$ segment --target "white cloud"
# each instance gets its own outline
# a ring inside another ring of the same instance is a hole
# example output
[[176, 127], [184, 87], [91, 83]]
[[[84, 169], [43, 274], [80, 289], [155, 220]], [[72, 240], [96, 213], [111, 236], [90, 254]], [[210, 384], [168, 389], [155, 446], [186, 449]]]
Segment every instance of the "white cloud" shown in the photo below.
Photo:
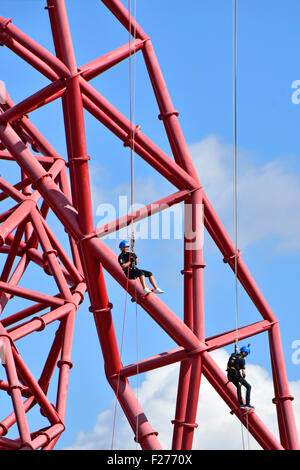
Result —
[[[193, 449], [215, 449], [238, 450], [243, 448], [252, 450], [261, 448], [243, 426], [242, 428], [239, 420], [231, 414], [229, 409], [206, 380], [202, 378], [201, 383], [197, 419], [198, 427], [195, 431], [194, 444]], [[171, 421], [174, 417], [176, 401], [178, 374], [178, 365], [172, 365], [145, 374], [143, 382], [136, 391], [142, 407], [152, 427], [160, 433], [158, 437], [164, 449], [171, 449], [171, 439], [173, 428]], [[278, 437], [275, 407], [272, 403], [273, 393], [273, 383], [267, 371], [258, 365], [247, 364], [247, 379], [252, 385], [252, 401], [255, 406], [257, 414], [267, 427]], [[81, 431], [77, 436], [73, 445], [66, 449], [92, 450], [97, 449], [111, 449], [113, 431], [114, 401], [109, 408], [99, 413], [94, 428], [89, 432], [85, 433]], [[138, 449], [133, 439], [133, 434], [122, 412], [118, 409], [116, 424], [114, 432], [113, 449]], [[290, 383], [291, 392], [296, 398], [294, 408], [297, 423], [300, 424], [300, 381]], [[224, 350], [218, 350], [211, 354], [223, 371], [226, 366], [228, 355]]]
[[[248, 245], [264, 239], [274, 240], [277, 251], [300, 252], [300, 175], [294, 172], [288, 165], [288, 161], [274, 160], [265, 164], [258, 164], [256, 155], [249, 155], [244, 149], [238, 149], [238, 176], [237, 181], [238, 203], [238, 233], [239, 247], [243, 248]], [[195, 164], [201, 184], [225, 226], [232, 235], [233, 231], [233, 151], [231, 145], [222, 144], [216, 136], [212, 135], [199, 142], [190, 146], [191, 155]]]
[[[260, 240], [273, 240], [275, 250], [282, 252], [300, 252], [300, 174], [295, 172], [291, 165], [289, 166], [290, 159], [276, 159], [263, 164], [259, 163], [257, 156], [242, 149], [238, 149], [238, 244], [241, 249]], [[222, 143], [216, 135], [210, 135], [201, 141], [190, 146], [190, 151], [201, 183], [205, 191], [229, 234], [233, 237], [233, 154], [232, 145]], [[102, 192], [103, 184], [97, 184], [101, 173], [101, 181], [110, 182], [109, 171], [93, 166], [91, 176], [91, 184], [94, 213], [99, 203], [106, 203], [114, 204], [119, 217], [118, 196], [127, 195], [129, 209], [130, 203], [130, 182], [114, 186]], [[173, 191], [170, 184], [159, 178], [137, 176], [134, 182], [134, 202], [140, 204], [149, 204]], [[101, 220], [96, 217], [96, 224]]]

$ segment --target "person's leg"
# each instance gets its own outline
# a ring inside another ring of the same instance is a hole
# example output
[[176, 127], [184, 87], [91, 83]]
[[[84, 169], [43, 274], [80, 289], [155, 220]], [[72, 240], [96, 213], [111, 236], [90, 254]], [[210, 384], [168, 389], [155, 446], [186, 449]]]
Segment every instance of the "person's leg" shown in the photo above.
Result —
[[153, 275], [151, 275], [150, 277], [149, 275], [149, 280], [152, 285], [155, 289], [157, 289], [157, 285], [155, 279]]
[[250, 403], [251, 386], [244, 378], [241, 378], [240, 382], [244, 387], [245, 385], [246, 391], [246, 405], [249, 405]]
[[139, 278], [140, 281], [143, 288], [144, 290], [146, 287], [146, 283], [144, 274], [143, 276], [142, 274]]
[[231, 381], [236, 387], [237, 389], [237, 398], [240, 406], [244, 404], [243, 403], [241, 391], [241, 386], [240, 382], [238, 378], [235, 378], [231, 379]]
[[160, 294], [164, 293], [163, 292], [157, 285], [155, 279], [153, 275], [150, 271], [143, 270], [145, 277], [148, 278], [154, 289], [154, 292]]
[[237, 390], [237, 395], [238, 401], [240, 405], [243, 405], [242, 395], [241, 390], [241, 386], [240, 382], [237, 382], [237, 386], [236, 384]]

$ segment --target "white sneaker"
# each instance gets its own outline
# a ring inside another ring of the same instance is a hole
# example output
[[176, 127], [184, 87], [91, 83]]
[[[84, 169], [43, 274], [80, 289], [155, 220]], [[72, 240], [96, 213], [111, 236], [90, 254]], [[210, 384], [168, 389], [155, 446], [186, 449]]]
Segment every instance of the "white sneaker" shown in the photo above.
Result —
[[159, 294], [161, 294], [165, 292], [159, 288], [155, 288], [157, 289], [154, 289], [154, 293]]
[[143, 293], [146, 294], [152, 293], [151, 292], [151, 290], [147, 287], [143, 289]]

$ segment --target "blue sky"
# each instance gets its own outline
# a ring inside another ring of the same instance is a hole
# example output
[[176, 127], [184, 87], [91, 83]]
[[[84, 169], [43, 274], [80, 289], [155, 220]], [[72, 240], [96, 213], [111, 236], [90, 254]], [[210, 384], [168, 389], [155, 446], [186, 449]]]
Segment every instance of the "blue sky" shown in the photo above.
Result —
[[[280, 322], [282, 342], [289, 380], [298, 381], [300, 364], [292, 363], [292, 343], [299, 338], [299, 317], [300, 305], [297, 282], [299, 275], [300, 157], [299, 138], [300, 106], [292, 103], [292, 82], [300, 78], [299, 62], [297, 45], [300, 39], [298, 24], [300, 6], [298, 0], [258, 2], [246, 0], [239, 3], [238, 22], [238, 137], [239, 243], [246, 263]], [[194, 0], [183, 5], [180, 1], [136, 0], [137, 20], [151, 38], [175, 107], [180, 113], [179, 119], [203, 186], [229, 232], [233, 235], [232, 168], [232, 4], [230, 0]], [[78, 313], [74, 337], [73, 356], [74, 367], [71, 372], [67, 413], [67, 430], [59, 441], [58, 448], [71, 445], [80, 430], [88, 432], [94, 424], [98, 413], [110, 404], [113, 396], [104, 376], [102, 358], [87, 298]], [[86, 128], [93, 194], [95, 225], [102, 221], [96, 211], [100, 203], [116, 204], [120, 195], [129, 195], [130, 169], [130, 154], [121, 143], [86, 113]], [[99, 0], [85, 0], [68, 0], [67, 6], [78, 65], [83, 64], [127, 42], [129, 35]], [[205, 233], [205, 303], [207, 336], [235, 328], [234, 277]], [[182, 318], [182, 257], [182, 240], [137, 240], [136, 247], [141, 265], [154, 272], [160, 286], [166, 291], [163, 300]], [[123, 354], [124, 365], [174, 347], [174, 343], [139, 309], [137, 335], [135, 306], [128, 301]], [[49, 23], [44, 0], [1, 0], [0, 15], [11, 18], [15, 25], [53, 52]], [[136, 58], [136, 94], [135, 119], [145, 134], [170, 155], [170, 151], [161, 122], [157, 118], [158, 110], [140, 53]], [[0, 79], [4, 81], [13, 100], [17, 102], [46, 85], [48, 81], [3, 46], [0, 51], [2, 65]], [[92, 81], [93, 85], [129, 118], [129, 64], [125, 62]], [[151, 203], [174, 189], [136, 155], [135, 160], [136, 202]], [[66, 154], [60, 102], [56, 102], [32, 114], [31, 120], [64, 158]], [[117, 336], [121, 340], [125, 296], [114, 280], [106, 276], [110, 300], [114, 304], [113, 315]], [[267, 337], [264, 333], [251, 339], [252, 351], [249, 361], [270, 371]], [[239, 320], [241, 325], [257, 321], [260, 317], [243, 292], [239, 289]], [[49, 277], [41, 278], [38, 270], [33, 270], [25, 281], [32, 282], [33, 271], [41, 290], [48, 289]], [[38, 359], [32, 357], [30, 345], [24, 341], [24, 356], [39, 370]], [[64, 234], [53, 216], [51, 226], [63, 238]], [[107, 240], [107, 244], [118, 253], [118, 240]], [[8, 166], [4, 164], [2, 174], [14, 180]], [[37, 347], [42, 348], [44, 339], [35, 336]], [[47, 332], [49, 342], [56, 328], [51, 327]]]

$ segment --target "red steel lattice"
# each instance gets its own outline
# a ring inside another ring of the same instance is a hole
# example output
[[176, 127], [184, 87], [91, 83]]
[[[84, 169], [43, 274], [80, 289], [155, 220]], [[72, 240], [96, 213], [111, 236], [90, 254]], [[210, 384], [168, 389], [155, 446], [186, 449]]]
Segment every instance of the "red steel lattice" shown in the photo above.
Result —
[[[201, 374], [205, 376], [231, 410], [244, 424], [263, 449], [299, 449], [299, 445], [281, 344], [278, 322], [239, 254], [237, 260], [237, 277], [261, 315], [262, 321], [238, 329], [239, 340], [268, 331], [280, 441], [276, 439], [255, 413], [241, 414], [238, 408], [236, 390], [208, 353], [235, 342], [235, 330], [205, 339], [204, 323], [203, 258], [202, 245], [190, 250], [185, 243], [183, 268], [184, 288], [184, 321], [180, 320], [155, 294], [143, 295], [142, 287], [129, 280], [128, 292], [135, 298], [137, 288], [137, 302], [177, 344], [177, 348], [128, 366], [122, 366], [111, 313], [112, 305], [109, 300], [103, 274], [103, 268], [125, 289], [127, 282], [115, 255], [100, 238], [104, 234], [150, 215], [151, 206], [144, 212], [130, 214], [95, 231], [93, 223], [89, 174], [89, 158], [87, 154], [83, 108], [87, 110], [127, 146], [134, 146], [134, 151], [175, 187], [178, 191], [155, 203], [158, 209], [184, 201], [192, 207], [191, 224], [197, 238], [201, 232], [202, 216], [197, 208], [204, 206], [204, 225], [231, 269], [235, 272], [235, 248], [207, 197], [199, 181], [178, 121], [178, 113], [173, 106], [149, 37], [135, 21], [119, 0], [101, 0], [133, 37], [131, 42], [79, 68], [76, 63], [64, 0], [48, 0], [47, 5], [56, 53], [56, 57], [15, 26], [10, 19], [0, 18], [0, 44], [8, 48], [50, 80], [51, 84], [15, 105], [7, 94], [0, 113], [0, 159], [16, 162], [21, 170], [21, 180], [12, 185], [0, 177], [0, 199], [12, 205], [0, 215], [0, 250], [5, 260], [0, 280], [1, 312], [15, 295], [33, 302], [32, 306], [5, 317], [0, 323], [0, 338], [5, 347], [7, 380], [0, 381], [0, 389], [11, 397], [13, 412], [0, 422], [0, 449], [52, 449], [65, 428], [64, 424], [74, 322], [77, 310], [87, 290], [104, 360], [106, 376], [142, 449], [161, 449], [157, 431], [152, 429], [129, 384], [128, 377], [176, 362], [181, 362], [174, 423], [172, 449], [192, 449]], [[88, 81], [140, 50], [143, 55], [174, 159], [170, 158], [102, 96]], [[32, 124], [28, 116], [30, 112], [56, 99], [62, 101], [68, 157], [67, 163]], [[43, 329], [52, 322], [58, 322], [58, 328], [40, 377], [34, 376], [18, 351], [16, 344], [19, 339]], [[48, 295], [18, 286], [24, 274], [33, 263], [44, 269], [55, 281], [58, 291], [57, 295]], [[53, 211], [69, 236], [72, 260], [67, 254], [47, 223], [48, 210]], [[30, 429], [26, 413], [37, 404], [50, 425], [37, 430]], [[47, 392], [56, 365], [60, 368], [56, 405], [49, 402]], [[20, 437], [14, 439], [9, 437], [9, 430], [16, 423]]]

